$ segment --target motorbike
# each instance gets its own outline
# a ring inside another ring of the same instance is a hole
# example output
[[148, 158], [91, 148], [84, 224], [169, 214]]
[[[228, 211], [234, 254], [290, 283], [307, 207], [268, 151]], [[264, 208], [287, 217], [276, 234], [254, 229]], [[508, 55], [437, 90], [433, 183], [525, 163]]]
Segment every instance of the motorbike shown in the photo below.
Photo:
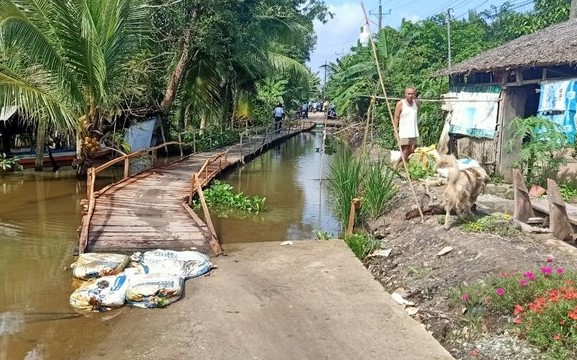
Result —
[[327, 118], [330, 119], [336, 119], [337, 117], [336, 110], [334, 106], [330, 106], [327, 111]]

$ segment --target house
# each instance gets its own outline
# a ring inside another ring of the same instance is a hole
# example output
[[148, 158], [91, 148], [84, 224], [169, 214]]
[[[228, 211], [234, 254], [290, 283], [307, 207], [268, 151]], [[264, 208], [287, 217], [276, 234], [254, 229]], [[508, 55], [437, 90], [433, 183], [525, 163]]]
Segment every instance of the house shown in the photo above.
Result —
[[[446, 95], [445, 108], [448, 112], [447, 123], [440, 143], [441, 149], [457, 144], [459, 156], [471, 156], [491, 170], [508, 178], [512, 165], [516, 159], [516, 154], [504, 150], [506, 145], [512, 137], [504, 130], [511, 121], [518, 117], [524, 118], [534, 115], [547, 117], [563, 126], [570, 144], [575, 140], [576, 126], [575, 121], [577, 81], [577, 19], [571, 19], [565, 22], [556, 24], [531, 34], [520, 37], [507, 43], [479, 54], [446, 70], [441, 71], [437, 74], [450, 77], [450, 93]], [[512, 139], [520, 145], [523, 139]]]

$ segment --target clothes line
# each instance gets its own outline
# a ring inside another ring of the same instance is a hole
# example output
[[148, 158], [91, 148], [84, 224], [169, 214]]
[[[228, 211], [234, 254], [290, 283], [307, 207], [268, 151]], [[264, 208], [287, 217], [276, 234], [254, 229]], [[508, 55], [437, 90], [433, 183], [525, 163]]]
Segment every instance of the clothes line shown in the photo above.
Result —
[[[448, 97], [444, 98], [414, 98], [419, 102], [501, 102], [502, 100], [501, 98], [494, 100], [465, 100], [459, 99], [455, 97]], [[388, 97], [369, 95], [361, 95], [362, 97], [366, 97], [378, 99], [383, 100], [402, 100], [403, 98], [392, 97]]]

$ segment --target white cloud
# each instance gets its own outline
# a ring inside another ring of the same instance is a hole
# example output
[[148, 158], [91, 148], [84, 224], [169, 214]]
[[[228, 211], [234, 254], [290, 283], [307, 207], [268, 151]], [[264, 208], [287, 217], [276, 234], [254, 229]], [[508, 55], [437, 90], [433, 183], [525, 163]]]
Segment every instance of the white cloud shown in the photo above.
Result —
[[317, 37], [317, 43], [316, 48], [312, 53], [309, 65], [313, 73], [323, 71], [319, 67], [326, 62], [333, 62], [339, 57], [349, 52], [351, 46], [356, 44], [360, 33], [360, 29], [364, 23], [364, 17], [362, 9], [359, 3], [346, 3], [330, 7], [330, 11], [336, 15], [325, 24], [315, 21], [314, 27]]

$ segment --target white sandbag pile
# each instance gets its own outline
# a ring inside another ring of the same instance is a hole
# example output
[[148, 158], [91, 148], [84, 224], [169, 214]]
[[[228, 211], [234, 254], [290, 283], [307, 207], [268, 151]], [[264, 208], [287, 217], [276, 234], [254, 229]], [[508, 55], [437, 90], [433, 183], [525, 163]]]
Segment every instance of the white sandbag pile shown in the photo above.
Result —
[[184, 280], [203, 275], [212, 269], [212, 264], [207, 256], [195, 251], [177, 251], [157, 249], [143, 253], [136, 253], [131, 257], [115, 254], [92, 253], [80, 255], [78, 261], [71, 265], [73, 277], [83, 280], [89, 280], [80, 286], [70, 297], [70, 305], [76, 310], [82, 312], [100, 312], [123, 306], [125, 302], [133, 306], [144, 308], [164, 307], [178, 300], [183, 292]]

